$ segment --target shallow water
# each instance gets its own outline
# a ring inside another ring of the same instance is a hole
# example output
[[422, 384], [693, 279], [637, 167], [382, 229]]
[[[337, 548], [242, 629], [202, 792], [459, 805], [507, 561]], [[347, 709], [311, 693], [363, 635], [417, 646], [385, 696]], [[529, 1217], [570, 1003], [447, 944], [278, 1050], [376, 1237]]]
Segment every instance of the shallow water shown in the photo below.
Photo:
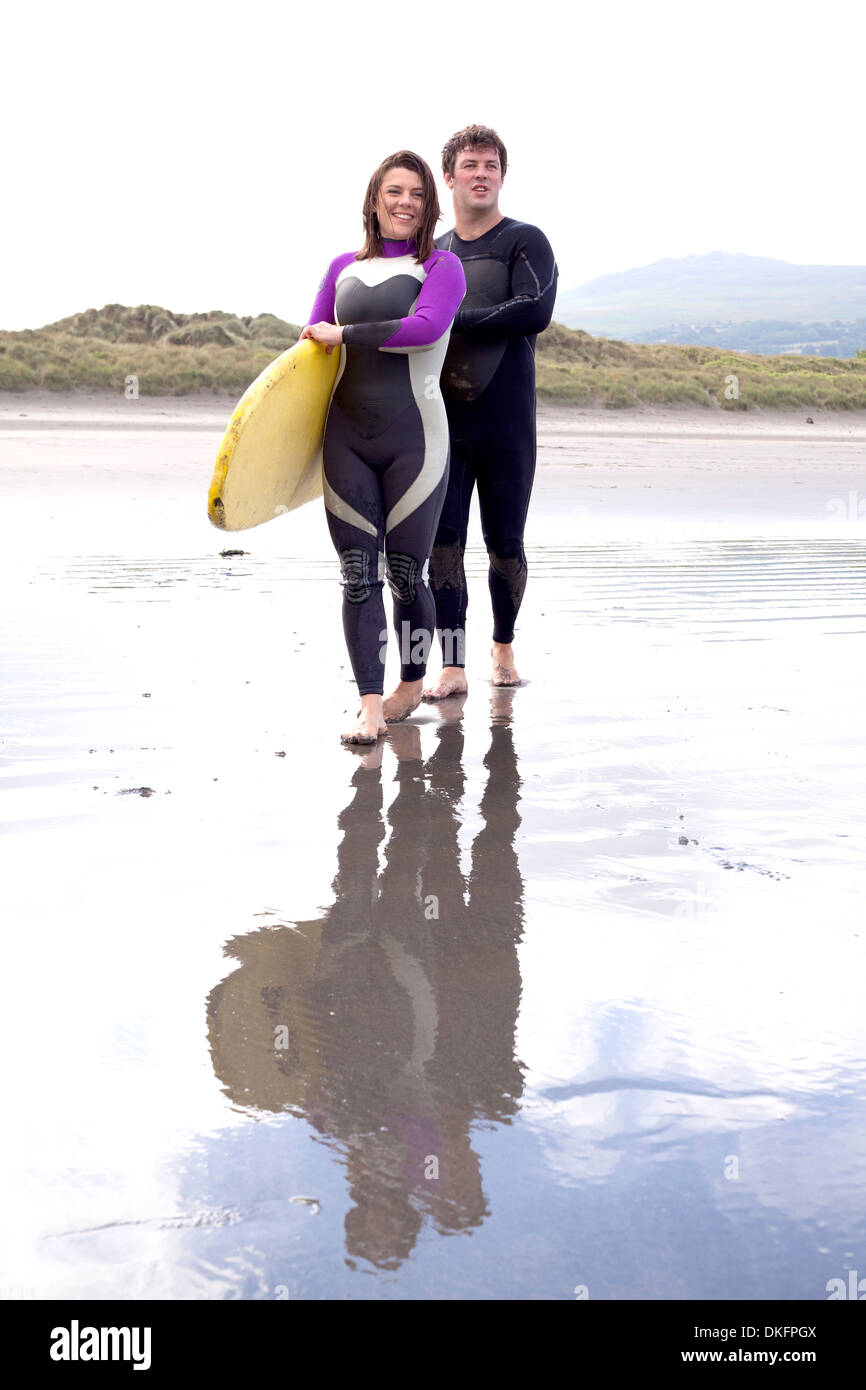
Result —
[[[862, 691], [866, 530], [843, 478], [817, 443], [801, 475], [797, 443], [772, 445], [778, 475], [749, 477], [770, 446], [721, 441], [631, 442], [631, 472], [584, 470], [588, 442], [544, 454], [531, 519], [531, 573], [518, 650], [531, 682], [517, 692], [492, 693], [476, 656], [466, 711], [425, 708], [374, 756], [347, 752], [334, 735], [355, 705], [339, 625], [335, 568], [316, 506], [237, 538], [211, 531], [201, 513], [214, 442], [207, 430], [26, 432], [4, 438], [5, 515], [0, 782], [5, 855], [4, 1088], [4, 1296], [238, 1298], [826, 1298], [826, 1281], [866, 1267], [863, 770], [866, 729]], [[469, 654], [485, 649], [485, 563], [475, 547]], [[224, 545], [251, 553], [221, 560]]]

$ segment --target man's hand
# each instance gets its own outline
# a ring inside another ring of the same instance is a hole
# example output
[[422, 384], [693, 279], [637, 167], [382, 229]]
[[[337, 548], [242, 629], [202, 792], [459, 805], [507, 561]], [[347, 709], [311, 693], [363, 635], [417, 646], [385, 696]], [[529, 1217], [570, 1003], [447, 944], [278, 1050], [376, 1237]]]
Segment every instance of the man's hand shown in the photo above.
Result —
[[325, 345], [327, 354], [331, 354], [335, 346], [342, 345], [342, 327], [324, 322], [305, 326], [301, 334], [300, 341], [306, 338], [310, 338]]

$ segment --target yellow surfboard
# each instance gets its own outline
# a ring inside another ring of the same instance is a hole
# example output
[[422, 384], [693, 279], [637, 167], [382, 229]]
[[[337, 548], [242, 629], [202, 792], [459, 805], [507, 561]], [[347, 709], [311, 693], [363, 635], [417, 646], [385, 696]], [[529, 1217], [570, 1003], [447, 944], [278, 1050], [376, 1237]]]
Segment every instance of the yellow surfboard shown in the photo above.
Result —
[[326, 416], [340, 361], [339, 347], [328, 356], [324, 346], [307, 338], [286, 351], [273, 361], [247, 389], [233, 413], [218, 454], [208, 498], [208, 514], [212, 523], [222, 530], [237, 531], [254, 527], [323, 495], [321, 449]]

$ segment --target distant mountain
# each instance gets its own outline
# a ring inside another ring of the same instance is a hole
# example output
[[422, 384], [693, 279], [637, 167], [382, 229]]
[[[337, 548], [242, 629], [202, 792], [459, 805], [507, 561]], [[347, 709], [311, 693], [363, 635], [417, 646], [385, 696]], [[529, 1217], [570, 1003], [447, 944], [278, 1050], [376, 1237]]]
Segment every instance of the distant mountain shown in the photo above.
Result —
[[[698, 331], [700, 342], [706, 342], [709, 330], [757, 323], [793, 326], [854, 327], [853, 321], [866, 318], [866, 266], [805, 266], [774, 259], [718, 251], [707, 255], [664, 259], [654, 264], [600, 277], [558, 295], [555, 320], [595, 335], [645, 341], [697, 341], [674, 336], [678, 330]], [[764, 333], [734, 335], [738, 341], [725, 341], [725, 346], [753, 352], [797, 350], [796, 344], [816, 340], [807, 330], [789, 334], [787, 328], [775, 337], [776, 347], [757, 346]], [[823, 340], [839, 343], [839, 331], [820, 335]], [[778, 347], [788, 337], [795, 347]]]

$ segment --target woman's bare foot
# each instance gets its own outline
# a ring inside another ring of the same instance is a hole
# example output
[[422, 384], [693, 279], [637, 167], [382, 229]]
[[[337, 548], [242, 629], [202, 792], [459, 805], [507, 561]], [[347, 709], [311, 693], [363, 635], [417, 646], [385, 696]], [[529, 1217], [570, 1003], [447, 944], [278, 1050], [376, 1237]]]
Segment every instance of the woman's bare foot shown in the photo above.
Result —
[[443, 697], [438, 706], [438, 712], [443, 722], [457, 722], [462, 719], [464, 706], [468, 695], [468, 691], [462, 691], [450, 696]]
[[401, 680], [391, 695], [383, 701], [383, 715], [385, 722], [389, 724], [400, 722], [406, 718], [417, 708], [421, 700], [423, 681], [419, 680], [412, 682], [406, 682]]
[[424, 689], [421, 698], [425, 701], [432, 701], [441, 700], [453, 695], [466, 694], [469, 690], [464, 668], [445, 665], [437, 682], [433, 685]]
[[389, 746], [399, 762], [408, 761], [422, 761], [421, 734], [420, 727], [416, 724], [403, 724], [394, 726], [389, 732]]
[[497, 686], [517, 686], [521, 684], [521, 680], [514, 663], [513, 649], [511, 644], [503, 644], [494, 642], [491, 651], [493, 662], [492, 685]]
[[380, 694], [361, 696], [361, 709], [358, 715], [358, 721], [354, 729], [341, 735], [341, 741], [345, 744], [375, 744], [380, 736], [387, 733], [387, 727], [383, 715], [383, 699]]
[[362, 768], [366, 771], [374, 771], [380, 769], [384, 758], [385, 740], [379, 739], [377, 743], [365, 746], [343, 743], [345, 748], [353, 752]]

